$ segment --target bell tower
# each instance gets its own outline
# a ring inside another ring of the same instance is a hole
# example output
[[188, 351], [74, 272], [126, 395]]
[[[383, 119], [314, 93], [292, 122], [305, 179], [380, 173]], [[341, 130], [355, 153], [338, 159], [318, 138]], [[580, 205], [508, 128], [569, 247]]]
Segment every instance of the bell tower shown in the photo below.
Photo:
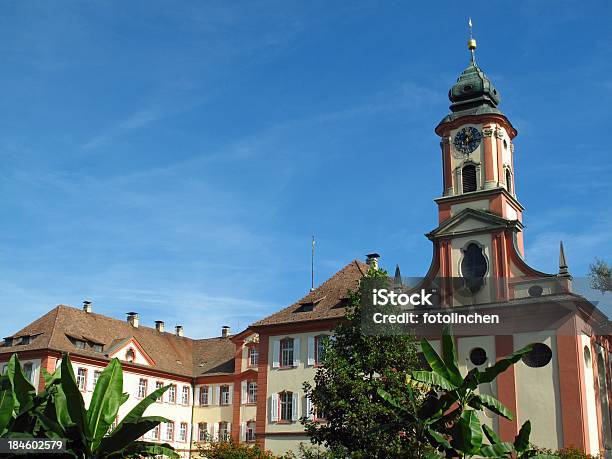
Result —
[[434, 129], [441, 139], [443, 188], [441, 197], [435, 199], [438, 206], [439, 226], [427, 235], [434, 242], [436, 271], [440, 277], [469, 279], [464, 284], [474, 302], [485, 302], [508, 298], [507, 289], [498, 281], [525, 272], [534, 272], [524, 264], [522, 212], [523, 208], [516, 196], [514, 158], [514, 140], [518, 132], [498, 107], [501, 99], [497, 89], [476, 62], [476, 41], [472, 35], [470, 20], [470, 35], [468, 41], [469, 63], [449, 91], [450, 111]]

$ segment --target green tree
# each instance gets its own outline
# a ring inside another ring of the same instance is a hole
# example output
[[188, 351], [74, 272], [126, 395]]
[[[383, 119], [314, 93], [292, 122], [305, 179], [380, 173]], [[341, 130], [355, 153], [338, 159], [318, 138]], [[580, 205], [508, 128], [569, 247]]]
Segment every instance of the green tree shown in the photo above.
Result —
[[596, 259], [594, 263], [590, 264], [589, 273], [590, 283], [591, 287], [602, 292], [603, 293], [612, 291], [612, 266], [600, 259]]
[[[67, 452], [63, 454], [53, 454], [55, 458], [103, 459], [153, 457], [161, 455], [171, 458], [179, 457], [170, 445], [139, 441], [139, 437], [168, 419], [154, 416], [143, 416], [145, 409], [157, 400], [170, 386], [158, 389], [142, 400], [113, 428], [120, 406], [126, 402], [129, 395], [123, 392], [123, 378], [121, 364], [117, 359], [113, 359], [99, 376], [87, 410], [78, 387], [69, 358], [65, 354], [59, 367], [52, 375], [43, 370], [45, 389], [37, 395], [35, 389], [24, 375], [16, 353], [9, 361], [6, 375], [0, 376], [0, 437], [67, 439]], [[28, 456], [18, 455], [23, 458]]]
[[418, 368], [417, 345], [413, 337], [401, 334], [381, 336], [365, 334], [362, 325], [362, 314], [366, 314], [371, 305], [369, 301], [373, 289], [388, 288], [388, 277], [385, 271], [371, 268], [361, 281], [357, 290], [349, 294], [350, 302], [345, 320], [339, 323], [333, 331], [334, 337], [325, 344], [324, 366], [317, 370], [313, 385], [305, 382], [304, 390], [316, 408], [319, 417], [324, 416], [326, 422], [319, 422], [306, 417], [301, 420], [312, 442], [324, 446], [338, 457], [369, 458], [412, 457], [419, 452], [415, 438], [405, 435], [402, 415], [379, 396], [379, 388], [403, 402], [408, 402], [405, 386], [406, 376], [413, 370]]

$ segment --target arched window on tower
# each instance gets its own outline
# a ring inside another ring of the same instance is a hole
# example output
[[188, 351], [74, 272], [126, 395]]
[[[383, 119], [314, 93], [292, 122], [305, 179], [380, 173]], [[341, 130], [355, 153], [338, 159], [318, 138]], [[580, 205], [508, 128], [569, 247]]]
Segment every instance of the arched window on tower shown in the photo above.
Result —
[[511, 173], [509, 169], [506, 169], [506, 183], [507, 191], [512, 194], [513, 193], [512, 182], [512, 177]]
[[476, 169], [474, 165], [470, 164], [463, 167], [462, 172], [462, 181], [463, 193], [475, 191], [477, 190]]

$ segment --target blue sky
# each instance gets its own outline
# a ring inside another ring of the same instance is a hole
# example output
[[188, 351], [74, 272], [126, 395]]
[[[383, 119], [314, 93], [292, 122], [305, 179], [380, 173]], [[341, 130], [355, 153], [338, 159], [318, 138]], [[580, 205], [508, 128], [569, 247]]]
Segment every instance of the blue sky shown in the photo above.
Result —
[[217, 2], [144, 1], [83, 2], [4, 1], [0, 3], [0, 302], [0, 332], [4, 337], [60, 303], [79, 306], [83, 298], [94, 301], [94, 311], [124, 319], [126, 310], [138, 311], [144, 324], [165, 319], [168, 328], [180, 322], [190, 337], [216, 336], [224, 324], [238, 329], [300, 298], [310, 287], [310, 236], [317, 236], [316, 278], [319, 283], [353, 259], [377, 250], [389, 271], [399, 262], [403, 275], [422, 276], [429, 266], [432, 248], [424, 234], [436, 226], [435, 199], [441, 192], [439, 140], [432, 130], [448, 110], [447, 91], [468, 62], [466, 21], [471, 14], [478, 43], [477, 60], [502, 94], [501, 108], [520, 132], [516, 142], [516, 190], [525, 208], [526, 260], [541, 271], [556, 272], [559, 240], [563, 238], [572, 274], [582, 276], [595, 256], [609, 260], [612, 248], [610, 110], [612, 103], [612, 55], [611, 8], [609, 2], [552, 1], [512, 2], [291, 1]]

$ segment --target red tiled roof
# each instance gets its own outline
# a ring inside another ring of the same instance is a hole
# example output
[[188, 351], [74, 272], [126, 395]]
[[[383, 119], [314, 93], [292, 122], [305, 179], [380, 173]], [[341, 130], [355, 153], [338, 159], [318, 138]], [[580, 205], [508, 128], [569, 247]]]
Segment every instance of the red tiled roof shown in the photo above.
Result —
[[[344, 317], [346, 311], [344, 303], [348, 297], [348, 292], [356, 289], [360, 280], [368, 270], [369, 266], [357, 260], [354, 260], [347, 265], [313, 291], [310, 292], [300, 300], [288, 307], [252, 324], [251, 328], [281, 324], [339, 318]], [[313, 310], [309, 310], [311, 304]]]

